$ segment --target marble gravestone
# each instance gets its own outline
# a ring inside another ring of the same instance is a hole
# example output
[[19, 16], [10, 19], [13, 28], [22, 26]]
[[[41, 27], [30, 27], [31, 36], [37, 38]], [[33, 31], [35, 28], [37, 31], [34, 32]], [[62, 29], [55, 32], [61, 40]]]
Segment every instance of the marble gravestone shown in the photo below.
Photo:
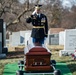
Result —
[[15, 46], [24, 45], [25, 39], [25, 32], [27, 31], [20, 31], [16, 32], [12, 32], [12, 36], [11, 34], [10, 37], [9, 42], [11, 46]]
[[60, 32], [59, 33], [59, 45], [64, 45], [64, 33], [66, 32], [62, 31]]
[[32, 44], [31, 32], [31, 30], [29, 30], [25, 32], [25, 46], [27, 46], [27, 44]]
[[12, 40], [11, 45], [14, 46], [18, 46], [20, 43], [20, 32], [12, 32], [12, 38], [11, 36]]
[[76, 29], [69, 29], [65, 30], [64, 34], [65, 32], [64, 37], [64, 50], [61, 50], [59, 53], [60, 57], [61, 56], [65, 54], [69, 54], [68, 55], [72, 53], [74, 53], [74, 52], [76, 49]]
[[26, 31], [20, 31], [20, 44], [22, 44], [22, 46], [25, 42], [25, 35]]

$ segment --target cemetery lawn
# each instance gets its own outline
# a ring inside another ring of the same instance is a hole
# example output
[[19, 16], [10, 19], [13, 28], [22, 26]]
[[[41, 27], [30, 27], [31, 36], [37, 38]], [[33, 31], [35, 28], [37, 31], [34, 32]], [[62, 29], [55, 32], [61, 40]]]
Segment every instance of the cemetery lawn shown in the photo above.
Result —
[[[76, 75], [76, 59], [75, 61], [71, 59], [73, 58], [71, 56], [67, 56], [59, 57], [58, 51], [59, 53], [59, 49], [60, 48], [51, 50], [52, 55], [51, 59], [53, 60], [53, 59], [57, 61], [55, 62], [59, 62], [66, 63], [70, 70], [72, 74], [72, 75]], [[3, 75], [4, 66], [9, 63], [14, 63], [19, 61], [17, 60], [23, 60], [24, 56], [23, 51], [13, 51], [9, 52], [6, 59], [0, 59], [0, 75]]]

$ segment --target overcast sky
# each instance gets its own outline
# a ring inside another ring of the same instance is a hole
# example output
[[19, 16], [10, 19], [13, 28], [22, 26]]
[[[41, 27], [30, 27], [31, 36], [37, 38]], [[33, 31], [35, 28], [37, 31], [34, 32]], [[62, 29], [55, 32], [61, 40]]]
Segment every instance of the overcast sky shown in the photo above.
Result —
[[74, 5], [76, 6], [76, 0], [61, 0], [62, 2], [62, 6], [65, 8], [72, 8], [73, 4]]
[[[63, 8], [70, 8], [68, 9], [72, 8], [73, 5], [76, 5], [76, 0], [60, 0], [62, 3]], [[23, 2], [24, 4], [26, 0], [19, 0], [19, 2], [23, 4]], [[37, 0], [29, 0], [33, 2]], [[45, 0], [41, 0], [43, 4], [43, 2]], [[45, 1], [45, 3], [46, 3], [46, 2]]]

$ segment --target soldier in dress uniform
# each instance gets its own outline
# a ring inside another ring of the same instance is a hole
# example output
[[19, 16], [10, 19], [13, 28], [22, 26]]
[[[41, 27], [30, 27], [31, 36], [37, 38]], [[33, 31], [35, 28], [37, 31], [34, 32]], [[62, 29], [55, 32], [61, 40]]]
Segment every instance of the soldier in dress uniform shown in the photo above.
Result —
[[32, 23], [33, 26], [31, 36], [33, 39], [34, 46], [35, 45], [39, 43], [39, 45], [45, 44], [44, 43], [45, 37], [49, 36], [48, 35], [48, 26], [47, 17], [43, 14], [42, 14], [40, 10], [42, 5], [35, 5], [35, 10], [30, 17], [29, 16], [26, 20], [27, 23]]

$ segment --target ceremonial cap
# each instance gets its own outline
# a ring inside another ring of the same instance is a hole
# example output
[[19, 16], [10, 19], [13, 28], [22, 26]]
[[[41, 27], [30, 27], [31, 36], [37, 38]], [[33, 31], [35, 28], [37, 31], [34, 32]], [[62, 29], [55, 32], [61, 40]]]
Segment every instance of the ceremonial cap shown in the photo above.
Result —
[[38, 4], [36, 6], [35, 4], [35, 9], [40, 9], [42, 5]]

